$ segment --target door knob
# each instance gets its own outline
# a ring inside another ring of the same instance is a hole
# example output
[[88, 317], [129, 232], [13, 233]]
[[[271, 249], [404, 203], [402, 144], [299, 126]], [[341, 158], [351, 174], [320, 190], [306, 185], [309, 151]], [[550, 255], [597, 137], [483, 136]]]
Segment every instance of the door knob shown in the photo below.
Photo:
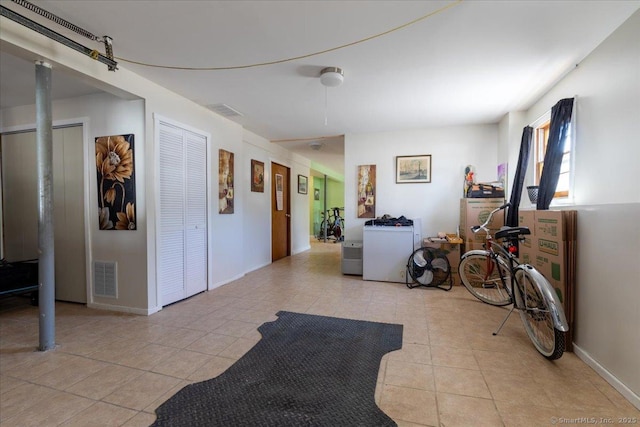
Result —
[[287, 213], [287, 214], [284, 215], [287, 217], [291, 217], [291, 215]]

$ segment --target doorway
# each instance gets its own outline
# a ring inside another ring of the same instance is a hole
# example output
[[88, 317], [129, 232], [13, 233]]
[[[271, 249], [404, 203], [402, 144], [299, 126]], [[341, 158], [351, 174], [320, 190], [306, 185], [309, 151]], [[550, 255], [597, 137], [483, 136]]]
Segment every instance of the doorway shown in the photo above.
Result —
[[273, 162], [271, 163], [272, 221], [272, 262], [291, 255], [291, 246], [290, 229], [291, 225], [290, 204], [290, 169], [285, 166]]
[[[54, 127], [52, 134], [53, 176], [54, 239], [55, 261], [55, 299], [65, 301], [83, 303], [87, 303], [85, 229], [84, 213], [85, 207], [84, 188], [83, 125], [74, 125], [65, 127]], [[36, 131], [31, 130], [23, 132], [3, 134], [1, 147], [2, 159], [2, 202], [4, 256], [8, 262], [38, 259], [38, 187], [36, 141]]]

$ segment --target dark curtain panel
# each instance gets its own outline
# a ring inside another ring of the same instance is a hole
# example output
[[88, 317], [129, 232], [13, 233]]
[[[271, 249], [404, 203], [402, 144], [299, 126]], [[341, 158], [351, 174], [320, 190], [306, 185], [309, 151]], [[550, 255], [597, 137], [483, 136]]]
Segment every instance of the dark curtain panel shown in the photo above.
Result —
[[558, 183], [562, 160], [564, 143], [571, 120], [574, 98], [567, 98], [561, 100], [552, 108], [548, 141], [543, 166], [542, 174], [540, 180], [537, 202], [537, 210], [548, 210], [550, 204], [553, 198]]
[[516, 171], [514, 176], [514, 180], [511, 192], [510, 203], [511, 205], [508, 209], [505, 225], [514, 227], [518, 225], [518, 212], [529, 157], [533, 132], [533, 128], [527, 125], [523, 130], [519, 155]]

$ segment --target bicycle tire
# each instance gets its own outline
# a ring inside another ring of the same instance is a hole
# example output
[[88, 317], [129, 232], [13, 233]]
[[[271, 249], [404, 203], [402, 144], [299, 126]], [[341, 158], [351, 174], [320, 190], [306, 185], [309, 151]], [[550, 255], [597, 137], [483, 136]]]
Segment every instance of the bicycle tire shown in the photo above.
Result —
[[339, 225], [335, 225], [333, 229], [333, 234], [337, 240], [340, 240], [342, 236], [342, 230], [340, 226]]
[[340, 240], [342, 236], [342, 221], [339, 219], [335, 221], [333, 228], [333, 235], [337, 238], [335, 239]]
[[[466, 253], [462, 256], [459, 266], [459, 275], [462, 283], [470, 293], [483, 302], [496, 306], [506, 306], [513, 302], [510, 293], [510, 277], [509, 268], [506, 262], [500, 257], [495, 258], [491, 258], [491, 252], [484, 250], [474, 250]], [[490, 262], [492, 267], [489, 266], [488, 261]]]
[[[325, 220], [323, 220], [320, 225], [320, 228], [318, 233], [317, 240], [324, 240], [325, 238]], [[327, 232], [329, 231], [327, 228]]]
[[559, 358], [563, 355], [565, 348], [565, 333], [557, 329], [555, 326], [549, 304], [542, 291], [540, 283], [537, 282], [525, 268], [518, 267], [515, 272], [516, 287], [515, 296], [517, 306], [520, 307], [519, 313], [527, 334], [537, 350], [549, 360], [555, 360]]

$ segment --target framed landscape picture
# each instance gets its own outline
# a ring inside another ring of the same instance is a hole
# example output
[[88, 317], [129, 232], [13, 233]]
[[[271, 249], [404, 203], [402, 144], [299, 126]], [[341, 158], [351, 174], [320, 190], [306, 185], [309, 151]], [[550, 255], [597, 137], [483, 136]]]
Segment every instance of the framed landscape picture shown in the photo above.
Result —
[[298, 193], [303, 194], [307, 194], [308, 192], [308, 176], [298, 175]]
[[431, 155], [415, 155], [413, 156], [396, 156], [396, 183], [431, 183]]

